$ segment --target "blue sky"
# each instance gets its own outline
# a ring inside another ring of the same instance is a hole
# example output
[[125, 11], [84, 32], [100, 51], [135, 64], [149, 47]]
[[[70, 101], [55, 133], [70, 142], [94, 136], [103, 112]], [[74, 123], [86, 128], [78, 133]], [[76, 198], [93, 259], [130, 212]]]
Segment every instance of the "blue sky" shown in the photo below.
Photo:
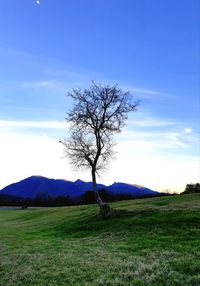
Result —
[[[71, 105], [65, 94], [73, 87], [88, 87], [92, 80], [104, 83], [118, 83], [125, 90], [129, 90], [135, 99], [142, 100], [137, 113], [132, 114], [123, 133], [116, 139], [118, 143], [116, 160], [111, 164], [110, 169], [100, 180], [106, 183], [118, 181], [141, 184], [159, 190], [182, 190], [185, 184], [198, 181], [200, 169], [199, 155], [200, 113], [199, 51], [200, 47], [199, 38], [200, 4], [198, 0], [150, 0], [56, 0], [41, 0], [39, 4], [33, 0], [9, 0], [0, 2], [0, 134], [2, 143], [0, 168], [1, 178], [1, 187], [30, 175], [37, 174], [73, 180], [79, 177], [86, 180], [91, 180], [88, 172], [77, 173], [72, 171], [66, 161], [62, 159], [62, 152], [58, 143], [68, 132], [64, 122], [65, 113]], [[121, 164], [127, 165], [127, 170], [121, 171]]]

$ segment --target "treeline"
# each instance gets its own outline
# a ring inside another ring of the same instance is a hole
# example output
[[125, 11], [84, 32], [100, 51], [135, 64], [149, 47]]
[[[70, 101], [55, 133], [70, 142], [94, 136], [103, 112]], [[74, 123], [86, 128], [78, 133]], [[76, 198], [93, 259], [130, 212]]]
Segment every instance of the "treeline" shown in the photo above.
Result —
[[19, 206], [23, 207], [34, 206], [38, 207], [41, 206], [51, 207], [54, 206], [63, 206], [72, 205], [72, 202], [69, 197], [65, 196], [61, 196], [55, 197], [48, 196], [44, 197], [40, 196], [39, 195], [34, 198], [24, 198], [7, 195], [0, 195], [0, 206]]
[[200, 184], [198, 183], [194, 184], [187, 184], [185, 189], [183, 193], [182, 191], [182, 194], [189, 194], [196, 193], [200, 193]]
[[[86, 191], [82, 196], [75, 199], [73, 199], [68, 196], [59, 196], [55, 197], [40, 195], [38, 195], [34, 198], [28, 198], [24, 199], [19, 197], [7, 195], [0, 195], [0, 206], [18, 206], [23, 207], [25, 208], [29, 206], [42, 207], [49, 207], [64, 206], [79, 205], [88, 204], [92, 204], [96, 203], [93, 191]], [[103, 189], [99, 191], [101, 198], [106, 202], [111, 202], [125, 200], [130, 200], [138, 198], [130, 194], [112, 194], [110, 193], [106, 190]], [[142, 198], [150, 197], [152, 196], [145, 196]], [[160, 196], [165, 195], [167, 194], [160, 194]]]

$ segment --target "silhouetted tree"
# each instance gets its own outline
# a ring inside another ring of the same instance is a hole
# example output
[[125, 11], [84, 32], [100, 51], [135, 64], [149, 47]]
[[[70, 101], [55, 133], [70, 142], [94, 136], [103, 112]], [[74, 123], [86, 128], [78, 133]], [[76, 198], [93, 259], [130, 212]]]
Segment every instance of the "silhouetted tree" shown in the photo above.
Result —
[[[86, 191], [81, 197], [81, 202], [85, 204], [94, 204], [96, 202], [94, 192], [92, 191]], [[102, 190], [98, 190], [98, 192], [100, 196], [103, 201], [107, 201], [108, 202], [113, 200], [113, 198], [111, 194], [106, 190], [104, 189], [100, 189]]]
[[194, 184], [187, 184], [185, 190], [182, 194], [198, 193], [200, 193], [200, 184], [198, 183]]
[[104, 170], [113, 154], [113, 135], [120, 132], [126, 121], [128, 113], [137, 109], [138, 102], [133, 103], [129, 92], [124, 92], [116, 85], [111, 86], [98, 84], [92, 82], [91, 88], [83, 90], [79, 89], [74, 89], [67, 94], [74, 100], [74, 106], [72, 110], [67, 113], [66, 121], [70, 124], [71, 132], [71, 137], [60, 142], [64, 145], [66, 155], [70, 160], [72, 164], [79, 168], [87, 168], [91, 169], [93, 188], [96, 201], [100, 208], [100, 212], [105, 216], [110, 212], [109, 206], [102, 200], [96, 187], [96, 173], [100, 171]]

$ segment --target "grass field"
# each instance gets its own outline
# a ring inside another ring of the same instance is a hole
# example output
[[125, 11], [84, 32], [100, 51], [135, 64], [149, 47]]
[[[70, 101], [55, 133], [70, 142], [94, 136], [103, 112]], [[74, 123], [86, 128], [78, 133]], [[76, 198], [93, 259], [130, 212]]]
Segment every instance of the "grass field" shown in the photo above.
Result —
[[98, 210], [95, 205], [85, 206], [53, 208], [32, 208], [25, 210], [0, 210], [0, 238], [1, 250], [0, 263], [1, 286], [56, 286], [87, 285], [102, 286], [111, 285], [115, 286], [142, 285], [182, 285], [186, 286], [193, 285], [200, 286], [200, 194], [157, 198], [112, 203], [112, 207], [115, 211], [110, 219], [102, 220], [97, 214]]

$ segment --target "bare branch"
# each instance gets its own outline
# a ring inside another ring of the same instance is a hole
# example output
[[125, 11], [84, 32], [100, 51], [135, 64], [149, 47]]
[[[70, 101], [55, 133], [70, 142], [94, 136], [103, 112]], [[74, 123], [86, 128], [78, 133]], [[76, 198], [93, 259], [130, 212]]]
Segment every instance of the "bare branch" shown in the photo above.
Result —
[[108, 164], [114, 153], [113, 148], [114, 144], [112, 139], [114, 134], [121, 132], [122, 127], [125, 125], [129, 112], [136, 111], [136, 108], [140, 102], [133, 102], [129, 92], [124, 92], [119, 88], [117, 84], [112, 86], [97, 84], [92, 81], [92, 86], [88, 89], [83, 90], [79, 89], [74, 89], [67, 95], [74, 100], [74, 106], [71, 111], [67, 113], [66, 120], [71, 125], [71, 135], [69, 139], [60, 142], [64, 145], [65, 154], [77, 168], [89, 168], [92, 170], [92, 174], [94, 189], [95, 190], [96, 179], [95, 175], [97, 171], [104, 170]]

